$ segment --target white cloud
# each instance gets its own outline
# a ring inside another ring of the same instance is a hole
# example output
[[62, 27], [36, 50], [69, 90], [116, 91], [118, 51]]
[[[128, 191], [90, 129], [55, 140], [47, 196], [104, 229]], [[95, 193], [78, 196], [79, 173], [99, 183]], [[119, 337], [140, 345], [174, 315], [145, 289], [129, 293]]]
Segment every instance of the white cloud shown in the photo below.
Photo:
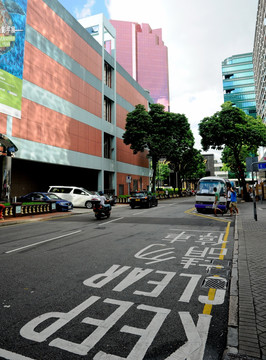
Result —
[[87, 17], [87, 16], [91, 16], [92, 12], [91, 9], [95, 3], [95, 0], [87, 0], [85, 4], [81, 10], [80, 10], [76, 8], [74, 12], [77, 19], [81, 19]]
[[110, 19], [136, 22], [141, 23], [148, 23], [153, 29], [162, 28], [163, 41], [168, 48], [169, 68], [170, 98], [171, 111], [185, 114], [188, 118], [195, 137], [197, 148], [200, 148], [200, 138], [198, 134], [198, 124], [205, 116], [209, 116], [220, 110], [220, 106], [223, 102], [223, 93], [221, 67], [221, 62], [226, 58], [233, 55], [252, 51], [254, 38], [258, 0], [189, 0], [185, 2], [181, 0], [110, 0], [107, 6], [110, 15]]

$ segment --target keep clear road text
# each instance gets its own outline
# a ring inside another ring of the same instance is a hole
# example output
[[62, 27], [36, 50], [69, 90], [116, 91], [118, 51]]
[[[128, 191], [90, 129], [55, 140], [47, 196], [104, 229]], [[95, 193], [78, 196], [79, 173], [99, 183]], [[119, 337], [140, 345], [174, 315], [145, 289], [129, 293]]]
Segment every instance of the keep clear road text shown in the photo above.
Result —
[[[215, 230], [215, 226], [208, 230], [197, 230], [190, 226], [169, 226], [155, 241], [151, 241], [131, 254], [140, 266], [131, 266], [121, 263], [107, 264], [104, 270], [83, 280], [83, 286], [90, 289], [90, 296], [66, 311], [55, 311], [38, 314], [21, 327], [20, 336], [33, 346], [43, 344], [42, 349], [58, 349], [62, 355], [53, 357], [41, 356], [35, 359], [76, 359], [83, 358], [97, 360], [139, 360], [143, 359], [186, 360], [194, 360], [217, 359], [211, 355], [215, 349], [208, 350], [207, 340], [213, 345], [209, 338], [217, 340], [221, 330], [216, 323], [227, 318], [223, 306], [226, 307], [229, 277], [228, 262], [228, 239], [230, 227], [230, 221], [223, 220], [224, 230]], [[0, 348], [0, 357], [12, 360], [36, 360], [33, 358]], [[123, 226], [122, 218], [115, 218], [99, 225], [113, 227], [110, 231], [115, 231], [114, 226]], [[188, 211], [186, 216], [197, 215], [192, 211]], [[170, 271], [173, 266], [176, 271]], [[74, 336], [76, 330], [79, 336]]]

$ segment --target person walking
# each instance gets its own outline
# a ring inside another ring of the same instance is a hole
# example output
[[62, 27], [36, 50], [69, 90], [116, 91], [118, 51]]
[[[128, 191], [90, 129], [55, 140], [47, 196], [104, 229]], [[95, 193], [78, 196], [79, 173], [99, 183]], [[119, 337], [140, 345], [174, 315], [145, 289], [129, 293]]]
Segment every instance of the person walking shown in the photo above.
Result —
[[218, 192], [216, 187], [214, 187], [213, 190], [215, 194], [215, 199], [213, 205], [214, 212], [214, 216], [218, 217], [217, 216], [217, 208], [221, 213], [223, 217], [223, 211], [218, 207], [220, 199], [220, 193]]
[[227, 210], [228, 212], [230, 208], [231, 196], [231, 186], [228, 185], [227, 188], [227, 196], [226, 194], [227, 202]]
[[232, 188], [230, 189], [231, 193], [231, 201], [229, 207], [230, 205], [230, 216], [232, 216], [233, 212], [234, 209], [237, 212], [237, 216], [239, 212], [237, 206], [237, 196], [235, 188]]

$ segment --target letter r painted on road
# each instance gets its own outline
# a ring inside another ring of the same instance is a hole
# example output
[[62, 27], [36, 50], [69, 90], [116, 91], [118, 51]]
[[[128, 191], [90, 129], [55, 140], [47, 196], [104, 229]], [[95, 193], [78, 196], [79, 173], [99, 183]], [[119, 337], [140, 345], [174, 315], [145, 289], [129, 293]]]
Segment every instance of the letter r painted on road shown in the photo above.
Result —
[[[83, 282], [84, 285], [97, 288], [100, 288], [108, 283], [129, 269], [130, 269], [130, 266], [124, 266], [119, 269], [120, 265], [114, 265], [105, 272], [106, 273], [97, 274], [89, 278]], [[103, 278], [101, 281], [97, 282], [95, 281], [99, 279], [100, 279]]]

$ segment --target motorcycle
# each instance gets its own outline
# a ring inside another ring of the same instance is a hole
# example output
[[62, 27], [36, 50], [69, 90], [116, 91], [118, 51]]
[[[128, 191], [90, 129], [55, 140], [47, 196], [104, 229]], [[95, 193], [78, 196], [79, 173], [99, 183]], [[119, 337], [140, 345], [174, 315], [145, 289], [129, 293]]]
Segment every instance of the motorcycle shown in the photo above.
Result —
[[100, 219], [104, 217], [109, 218], [111, 213], [111, 205], [110, 207], [106, 207], [100, 204], [100, 201], [92, 201], [92, 207], [94, 214], [95, 212], [95, 217], [98, 219]]

